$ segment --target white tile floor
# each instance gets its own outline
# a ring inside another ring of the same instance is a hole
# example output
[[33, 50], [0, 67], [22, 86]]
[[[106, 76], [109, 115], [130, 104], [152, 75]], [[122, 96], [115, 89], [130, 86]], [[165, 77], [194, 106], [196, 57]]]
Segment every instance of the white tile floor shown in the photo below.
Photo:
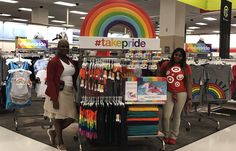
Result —
[[236, 124], [234, 125], [233, 125], [220, 131], [206, 137], [188, 145], [181, 148], [175, 151], [235, 151], [236, 149]]
[[58, 151], [57, 149], [42, 143], [32, 139], [19, 134], [9, 130], [2, 127], [0, 127], [0, 150], [3, 151]]
[[[195, 142], [181, 148], [176, 151], [234, 151], [236, 147], [236, 124], [213, 134]], [[57, 151], [57, 149], [32, 139], [16, 133], [7, 129], [0, 127], [0, 145], [1, 151]]]

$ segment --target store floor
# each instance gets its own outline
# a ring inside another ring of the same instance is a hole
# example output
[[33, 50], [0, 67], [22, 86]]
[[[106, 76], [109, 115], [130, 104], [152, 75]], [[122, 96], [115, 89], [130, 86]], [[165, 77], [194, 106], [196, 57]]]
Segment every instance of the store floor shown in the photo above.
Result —
[[[208, 151], [223, 151], [221, 150], [227, 151], [231, 151], [236, 148], [235, 139], [236, 141], [236, 125], [234, 125], [220, 131], [199, 140], [181, 148], [176, 150], [177, 151], [197, 151], [201, 150]], [[8, 151], [33, 151], [31, 150], [38, 151], [56, 151], [58, 150], [50, 146], [37, 141], [7, 129], [2, 127], [0, 127], [0, 144], [1, 150]]]
[[[197, 150], [212, 151], [222, 150], [226, 151], [235, 149], [235, 143], [231, 142], [236, 139], [236, 116], [235, 112], [229, 112], [231, 116], [212, 115], [212, 117], [220, 121], [220, 131], [216, 131], [216, 123], [207, 119], [203, 119], [199, 123], [197, 116], [192, 116], [185, 118], [190, 122], [192, 126], [190, 131], [186, 131], [185, 126], [187, 125], [183, 120], [180, 129], [180, 134], [176, 145], [166, 145], [166, 151], [172, 151], [178, 149], [181, 151], [193, 151]], [[50, 145], [46, 130], [41, 127], [47, 123], [41, 116], [22, 117], [18, 119], [18, 130], [19, 131], [15, 132], [15, 127], [13, 119], [15, 115], [12, 113], [2, 113], [0, 116], [0, 135], [0, 150], [9, 151], [22, 151], [26, 151], [30, 150], [39, 151], [54, 151], [55, 149]], [[109, 146], [93, 145], [89, 143], [86, 139], [82, 137], [81, 139], [83, 151], [147, 151], [156, 151], [160, 149], [161, 145], [160, 141], [156, 138], [141, 138], [129, 139], [128, 144], [124, 145], [116, 146]], [[76, 133], [78, 127], [76, 123], [73, 124], [64, 131], [64, 137], [65, 143], [69, 151], [79, 151], [79, 143], [73, 139]], [[32, 106], [27, 107], [20, 111], [22, 116], [24, 114], [31, 115], [38, 115], [43, 113], [43, 101], [33, 102]], [[9, 146], [8, 148], [4, 148], [5, 146]], [[17, 146], [22, 143], [22, 146]]]

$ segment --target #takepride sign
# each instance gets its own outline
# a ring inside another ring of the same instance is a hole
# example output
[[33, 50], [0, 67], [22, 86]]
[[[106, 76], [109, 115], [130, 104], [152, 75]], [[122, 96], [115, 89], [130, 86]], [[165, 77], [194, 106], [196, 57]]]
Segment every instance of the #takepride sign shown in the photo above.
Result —
[[48, 48], [48, 41], [46, 40], [35, 39], [31, 39], [17, 38], [16, 41], [16, 48], [19, 49], [32, 49], [47, 50]]
[[96, 37], [80, 36], [79, 39], [79, 45], [80, 49], [97, 49], [95, 50], [104, 49], [126, 49], [145, 50], [160, 50], [160, 39], [150, 38], [118, 38], [100, 37]]
[[199, 43], [185, 43], [185, 51], [189, 53], [210, 53], [211, 51], [211, 44]]

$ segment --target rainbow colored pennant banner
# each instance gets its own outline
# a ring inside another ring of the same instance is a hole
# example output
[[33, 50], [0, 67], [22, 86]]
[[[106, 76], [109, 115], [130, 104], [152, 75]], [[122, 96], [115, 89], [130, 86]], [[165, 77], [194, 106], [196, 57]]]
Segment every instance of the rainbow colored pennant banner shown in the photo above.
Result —
[[47, 40], [33, 39], [27, 39], [19, 38], [17, 39], [16, 40], [16, 48], [19, 49], [34, 49], [47, 50], [48, 48], [48, 42]]
[[199, 43], [186, 43], [185, 46], [185, 51], [191, 53], [207, 53], [211, 52], [211, 44]]

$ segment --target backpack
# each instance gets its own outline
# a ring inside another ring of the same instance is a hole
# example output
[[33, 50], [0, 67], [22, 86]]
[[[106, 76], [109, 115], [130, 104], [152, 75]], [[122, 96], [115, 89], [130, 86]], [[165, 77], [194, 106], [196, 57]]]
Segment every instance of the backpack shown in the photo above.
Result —
[[13, 77], [12, 75], [11, 84], [10, 95], [13, 103], [18, 104], [25, 104], [27, 101], [31, 96], [31, 89], [29, 85], [30, 79], [29, 77], [30, 73], [29, 71], [25, 70], [17, 70], [13, 72]]
[[27, 106], [30, 106], [32, 102], [31, 95], [31, 90], [28, 84], [29, 80], [29, 76], [31, 72], [27, 69], [29, 69], [29, 63], [27, 62], [23, 62], [23, 63], [19, 65], [19, 64], [14, 62], [10, 62], [9, 65], [9, 74], [8, 79], [6, 82], [6, 108], [7, 110], [12, 109], [16, 109], [23, 108]]

